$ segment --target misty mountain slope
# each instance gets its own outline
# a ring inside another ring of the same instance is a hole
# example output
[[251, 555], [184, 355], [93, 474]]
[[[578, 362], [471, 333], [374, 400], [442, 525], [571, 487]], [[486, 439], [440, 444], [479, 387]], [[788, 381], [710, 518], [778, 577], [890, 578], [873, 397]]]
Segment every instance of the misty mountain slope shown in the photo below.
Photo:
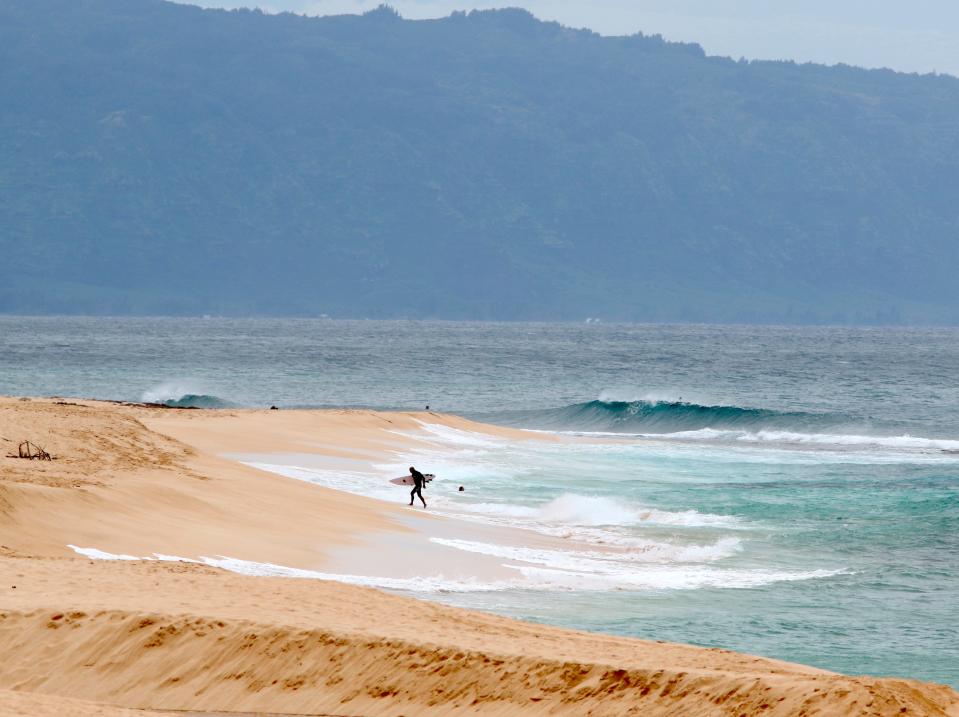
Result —
[[607, 38], [538, 21], [521, 10], [476, 12], [434, 21], [404, 21], [386, 8], [363, 16], [319, 18], [205, 10], [153, 0], [8, 0], [0, 5], [0, 233], [0, 312], [304, 314], [465, 318], [849, 322], [959, 322], [959, 79], [705, 57], [698, 46], [666, 43], [654, 37]]

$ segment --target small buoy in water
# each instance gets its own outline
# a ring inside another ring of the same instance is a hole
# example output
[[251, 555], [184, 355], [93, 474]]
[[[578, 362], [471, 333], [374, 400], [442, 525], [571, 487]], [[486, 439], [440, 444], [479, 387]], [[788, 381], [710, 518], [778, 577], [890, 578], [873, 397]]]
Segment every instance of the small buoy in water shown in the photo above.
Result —
[[465, 490], [464, 486], [459, 486], [458, 491], [460, 492], [464, 492]]

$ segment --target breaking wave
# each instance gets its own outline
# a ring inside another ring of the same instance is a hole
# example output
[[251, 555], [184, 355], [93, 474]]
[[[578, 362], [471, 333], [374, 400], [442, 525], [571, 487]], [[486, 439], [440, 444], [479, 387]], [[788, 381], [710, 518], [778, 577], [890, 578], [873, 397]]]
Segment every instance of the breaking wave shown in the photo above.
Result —
[[144, 392], [141, 397], [142, 402], [167, 406], [174, 408], [206, 408], [211, 409], [236, 407], [236, 405], [217, 396], [204, 393], [196, 387], [188, 383], [176, 382], [164, 382]]
[[530, 428], [587, 431], [602, 431], [632, 433], [671, 433], [704, 429], [737, 429], [754, 428], [805, 430], [839, 425], [847, 420], [840, 415], [808, 412], [787, 412], [768, 409], [723, 405], [706, 405], [682, 401], [648, 400], [622, 401], [595, 400], [559, 408], [536, 411], [515, 412], [504, 416], [510, 423], [523, 424]]
[[878, 449], [886, 451], [949, 453], [959, 454], [959, 440], [951, 438], [930, 438], [903, 433], [901, 426], [843, 414], [777, 410], [730, 405], [709, 405], [684, 401], [647, 399], [627, 401], [598, 399], [558, 408], [533, 411], [513, 411], [487, 417], [491, 421], [527, 428], [588, 435], [617, 435], [676, 440], [801, 447], [809, 449]]

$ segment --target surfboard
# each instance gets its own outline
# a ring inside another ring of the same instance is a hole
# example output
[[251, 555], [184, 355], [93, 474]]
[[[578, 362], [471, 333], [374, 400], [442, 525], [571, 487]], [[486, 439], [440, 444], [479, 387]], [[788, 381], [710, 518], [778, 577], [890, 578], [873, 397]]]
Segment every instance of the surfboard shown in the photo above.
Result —
[[[389, 482], [396, 485], [406, 485], [410, 486], [415, 484], [411, 475], [404, 476], [392, 479]], [[432, 481], [435, 477], [435, 474], [428, 473], [424, 475], [427, 483]]]

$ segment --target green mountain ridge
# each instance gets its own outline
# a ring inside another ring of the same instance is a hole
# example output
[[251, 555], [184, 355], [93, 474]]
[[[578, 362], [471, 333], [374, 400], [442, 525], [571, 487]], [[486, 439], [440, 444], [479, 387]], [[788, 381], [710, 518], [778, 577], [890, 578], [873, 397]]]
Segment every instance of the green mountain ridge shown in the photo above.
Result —
[[0, 6], [0, 228], [0, 313], [299, 315], [423, 318], [823, 323], [959, 323], [959, 80], [953, 77], [707, 57], [700, 47], [647, 36], [609, 37], [539, 21], [522, 10], [476, 11], [430, 21], [405, 21], [387, 7], [361, 16], [314, 18], [198, 8], [155, 0], [8, 0]]

